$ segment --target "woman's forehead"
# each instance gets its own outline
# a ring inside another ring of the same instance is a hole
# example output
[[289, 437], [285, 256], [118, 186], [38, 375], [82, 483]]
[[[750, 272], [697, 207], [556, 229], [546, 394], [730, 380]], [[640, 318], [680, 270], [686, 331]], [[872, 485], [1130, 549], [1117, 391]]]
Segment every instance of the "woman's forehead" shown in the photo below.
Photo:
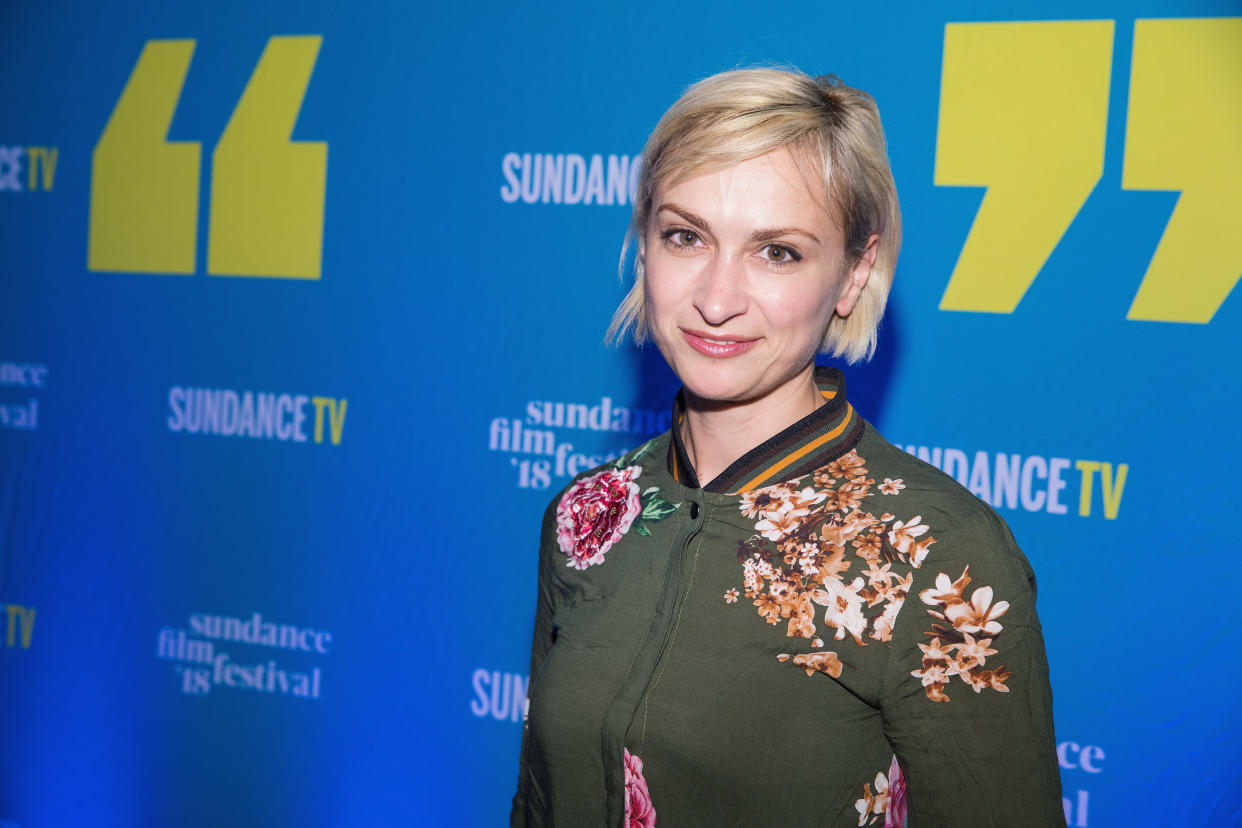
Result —
[[804, 151], [783, 147], [733, 163], [719, 164], [699, 169], [687, 168], [669, 174], [655, 192], [652, 207], [652, 216], [671, 204], [697, 214], [710, 213], [719, 218], [766, 225], [791, 223], [836, 225], [820, 166]]

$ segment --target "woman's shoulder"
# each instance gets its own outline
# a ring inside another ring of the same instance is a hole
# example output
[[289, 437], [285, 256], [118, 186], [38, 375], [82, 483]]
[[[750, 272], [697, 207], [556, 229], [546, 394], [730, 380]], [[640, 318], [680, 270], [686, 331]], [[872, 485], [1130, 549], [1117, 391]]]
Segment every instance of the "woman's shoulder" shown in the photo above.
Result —
[[874, 478], [876, 489], [883, 495], [890, 495], [905, 503], [918, 502], [953, 528], [975, 525], [985, 528], [995, 528], [997, 522], [1003, 523], [992, 507], [975, 495], [959, 481], [939, 468], [893, 444], [868, 422], [854, 451], [865, 461], [870, 477]]
[[868, 422], [855, 450], [863, 461], [881, 503], [869, 503], [871, 511], [878, 509], [894, 513], [904, 527], [914, 524], [925, 527], [922, 537], [936, 537], [939, 547], [933, 557], [944, 560], [965, 555], [980, 563], [981, 556], [993, 563], [1016, 569], [1015, 575], [1028, 576], [1030, 567], [1003, 518], [987, 503], [975, 495], [951, 475], [889, 442]]
[[666, 462], [670, 432], [665, 432], [648, 439], [627, 451], [592, 468], [576, 473], [552, 498], [548, 508], [555, 508], [556, 504], [569, 492], [586, 480], [597, 479], [608, 474], [631, 469], [638, 469], [634, 474], [636, 480], [638, 476], [652, 473], [657, 469], [656, 464]]

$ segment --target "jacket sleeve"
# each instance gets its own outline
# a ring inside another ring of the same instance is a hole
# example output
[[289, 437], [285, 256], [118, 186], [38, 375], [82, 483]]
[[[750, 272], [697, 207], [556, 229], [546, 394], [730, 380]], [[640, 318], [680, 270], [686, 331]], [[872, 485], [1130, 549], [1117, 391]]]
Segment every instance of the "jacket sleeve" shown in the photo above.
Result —
[[[534, 690], [544, 663], [552, 647], [555, 637], [554, 611], [551, 569], [556, 540], [556, 508], [559, 496], [547, 508], [543, 520], [538, 561], [537, 595], [530, 665], [527, 707], [529, 711], [529, 694]], [[531, 776], [528, 764], [529, 723], [524, 715], [521, 750], [519, 779], [510, 814], [510, 828], [524, 828], [529, 824], [540, 824], [539, 820], [532, 818], [532, 810], [538, 807], [537, 798], [532, 791]]]
[[1064, 826], [1059, 769], [1055, 751], [1049, 671], [1035, 604], [1035, 577], [1004, 523], [990, 509], [982, 508], [963, 527], [945, 534], [918, 570], [896, 626], [880, 701], [887, 736], [894, 749], [905, 781], [910, 826]]

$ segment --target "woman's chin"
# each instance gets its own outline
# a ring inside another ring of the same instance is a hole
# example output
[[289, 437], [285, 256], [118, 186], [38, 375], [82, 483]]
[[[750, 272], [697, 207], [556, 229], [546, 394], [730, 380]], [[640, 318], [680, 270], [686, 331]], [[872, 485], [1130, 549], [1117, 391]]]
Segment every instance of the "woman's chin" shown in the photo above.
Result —
[[814, 386], [812, 367], [785, 372], [774, 366], [744, 366], [749, 370], [741, 370], [743, 365], [730, 366], [727, 371], [723, 365], [715, 370], [696, 370], [678, 374], [686, 391], [687, 398], [700, 406], [719, 409], [768, 401], [780, 406], [792, 402], [796, 405]]
[[736, 379], [708, 377], [683, 377], [682, 381], [688, 396], [698, 403], [721, 407], [750, 402], [763, 396], [762, 388], [756, 388], [754, 382], [743, 382]]

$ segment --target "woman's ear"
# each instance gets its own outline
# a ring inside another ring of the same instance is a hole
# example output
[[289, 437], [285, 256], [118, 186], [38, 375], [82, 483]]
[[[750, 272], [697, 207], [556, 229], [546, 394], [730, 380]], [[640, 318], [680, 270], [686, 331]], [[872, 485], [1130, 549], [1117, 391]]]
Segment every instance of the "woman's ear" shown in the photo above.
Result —
[[837, 314], [842, 317], [846, 317], [851, 313], [868, 281], [877, 254], [879, 238], [878, 234], [872, 234], [869, 238], [865, 249], [852, 269], [839, 297], [836, 307]]

